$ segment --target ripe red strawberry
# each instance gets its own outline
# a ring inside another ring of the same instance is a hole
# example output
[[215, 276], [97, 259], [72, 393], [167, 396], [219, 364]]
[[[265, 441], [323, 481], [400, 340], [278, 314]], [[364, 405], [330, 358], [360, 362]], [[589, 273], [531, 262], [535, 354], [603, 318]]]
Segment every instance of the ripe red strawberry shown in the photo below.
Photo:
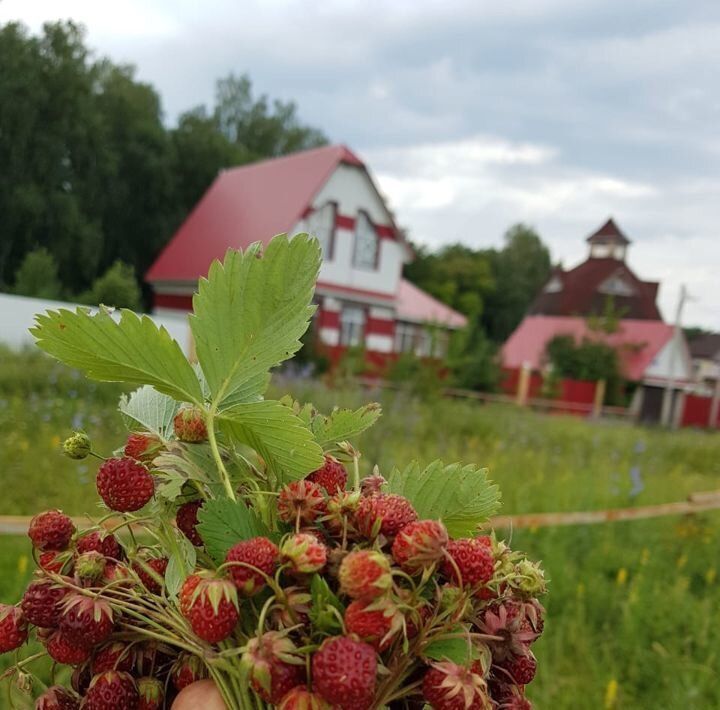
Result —
[[470, 669], [451, 662], [434, 663], [424, 676], [422, 687], [423, 695], [428, 704], [435, 710], [490, 710], [492, 706], [485, 680], [481, 676]]
[[[108, 560], [104, 571], [103, 582], [107, 584], [112, 584], [120, 586], [132, 586], [132, 576], [130, 571], [126, 564], [113, 560]], [[126, 585], [119, 584], [124, 581]]]
[[135, 681], [129, 673], [114, 671], [108, 671], [93, 677], [83, 702], [83, 710], [117, 710], [124, 708], [136, 710], [139, 704], [139, 695]]
[[62, 611], [59, 622], [59, 628], [66, 637], [76, 642], [91, 646], [99, 644], [108, 639], [114, 629], [114, 617], [112, 608], [107, 601], [99, 598], [86, 596], [80, 593], [70, 593], [62, 603]]
[[308, 533], [297, 533], [285, 539], [280, 549], [281, 562], [289, 564], [289, 570], [295, 574], [311, 574], [320, 571], [325, 565], [327, 561], [327, 547], [312, 534]]
[[196, 407], [183, 407], [176, 415], [174, 419], [174, 432], [176, 437], [181, 441], [191, 443], [203, 442], [207, 439], [208, 435], [202, 411]]
[[340, 566], [338, 575], [341, 591], [354, 599], [363, 600], [371, 600], [387, 592], [392, 587], [392, 579], [389, 561], [386, 556], [376, 550], [355, 550], [344, 557]]
[[77, 710], [80, 706], [80, 698], [73, 692], [61, 686], [55, 685], [47, 689], [42, 695], [37, 698], [35, 706], [35, 710]]
[[39, 550], [44, 551], [50, 550], [57, 551], [65, 550], [68, 546], [76, 528], [71, 519], [59, 510], [51, 510], [35, 515], [32, 519], [29, 526], [28, 533], [34, 547]]
[[150, 463], [160, 451], [163, 446], [162, 442], [157, 435], [147, 432], [134, 432], [129, 435], [124, 450], [125, 456], [133, 458], [144, 463]]
[[331, 706], [320, 696], [309, 691], [305, 685], [298, 685], [287, 693], [282, 699], [278, 706], [278, 710], [332, 710]]
[[157, 557], [146, 559], [139, 559], [134, 562], [132, 566], [133, 570], [137, 573], [142, 583], [149, 592], [159, 595], [161, 592], [166, 570], [169, 562], [168, 558], [162, 557]]
[[325, 500], [321, 487], [315, 483], [307, 480], [298, 480], [286, 485], [280, 492], [278, 499], [278, 517], [284, 522], [297, 526], [313, 523], [316, 519], [325, 513]]
[[130, 512], [138, 510], [147, 504], [154, 494], [154, 481], [146, 467], [133, 459], [125, 457], [107, 459], [100, 468], [96, 480], [97, 491], [107, 506], [112, 510], [122, 512]]
[[59, 551], [49, 550], [42, 553], [38, 559], [38, 564], [40, 568], [48, 572], [58, 574], [62, 573], [66, 566], [71, 567], [69, 564], [72, 558], [72, 553], [69, 551]]
[[199, 657], [191, 654], [181, 653], [171, 668], [170, 674], [174, 687], [179, 691], [191, 684], [199, 680], [207, 678], [208, 674], [207, 668]]
[[178, 528], [188, 539], [194, 546], [199, 547], [203, 546], [203, 541], [196, 528], [198, 521], [198, 512], [204, 503], [199, 500], [185, 502], [178, 509], [176, 515], [176, 523]]
[[45, 641], [46, 650], [52, 659], [61, 664], [70, 665], [78, 665], [83, 663], [89, 659], [91, 654], [91, 650], [89, 646], [69, 637], [59, 629], [51, 633]]
[[502, 661], [513, 655], [523, 655], [532, 643], [538, 638], [539, 634], [527, 614], [531, 614], [537, 624], [537, 611], [534, 606], [525, 604], [512, 599], [507, 599], [502, 602], [488, 607], [481, 613], [478, 628], [484, 633], [497, 638], [497, 640], [488, 641], [495, 661]]
[[[446, 559], [442, 567], [442, 573], [455, 584], [469, 585], [475, 587], [486, 584], [491, 580], [494, 570], [494, 560], [492, 549], [481, 538], [464, 538], [449, 542], [447, 549], [447, 555], [453, 560]], [[457, 579], [460, 572], [461, 580]]]
[[397, 634], [402, 628], [403, 616], [396, 606], [390, 601], [386, 599], [379, 599], [371, 602], [353, 601], [346, 608], [344, 618], [346, 633], [354, 634], [374, 647], [377, 651], [383, 651], [388, 648]]
[[305, 480], [313, 482], [325, 489], [328, 495], [334, 495], [344, 490], [347, 483], [347, 472], [344, 466], [335, 458], [325, 453], [323, 466], [306, 476]]
[[122, 549], [117, 539], [114, 535], [97, 531], [93, 531], [78, 538], [76, 545], [77, 552], [80, 554], [92, 551], [100, 553], [106, 557], [118, 560], [122, 558]]
[[133, 647], [127, 644], [120, 642], [113, 642], [108, 644], [95, 653], [91, 666], [93, 676], [110, 670], [131, 672], [134, 666], [135, 658]]
[[264, 701], [276, 705], [293, 688], [305, 680], [305, 662], [303, 657], [296, 654], [296, 647], [287, 636], [279, 632], [271, 631], [250, 640], [241, 660], [241, 664], [249, 675], [252, 687]]
[[69, 589], [49, 579], [41, 578], [30, 583], [25, 592], [21, 601], [21, 606], [26, 619], [33, 625], [43, 628], [55, 628], [59, 623], [61, 612], [61, 603], [68, 593]]
[[511, 655], [510, 657], [498, 664], [498, 666], [507, 672], [514, 682], [518, 685], [527, 685], [534, 679], [537, 665], [536, 659], [531, 651], [527, 650], [523, 655]]
[[159, 710], [163, 707], [164, 695], [164, 684], [156, 678], [150, 677], [142, 677], [137, 680], [137, 686], [139, 697], [139, 703], [136, 710]]
[[272, 576], [276, 568], [279, 551], [276, 545], [265, 537], [257, 537], [249, 540], [238, 542], [227, 553], [225, 561], [236, 564], [228, 568], [228, 574], [237, 588], [240, 595], [246, 597], [254, 595], [265, 587], [266, 581], [263, 575]]
[[398, 534], [393, 543], [392, 554], [395, 561], [405, 571], [410, 574], [418, 574], [442, 560], [449, 540], [446, 528], [440, 521], [432, 520], [422, 520], [408, 524]]
[[524, 695], [524, 686], [518, 686], [511, 682], [507, 675], [503, 673], [503, 678], [491, 675], [488, 682], [492, 699], [494, 700], [499, 710], [532, 710], [532, 706], [530, 702]]
[[237, 592], [236, 588], [229, 580], [216, 577], [209, 573], [205, 574], [192, 575], [186, 580], [180, 593], [180, 602], [181, 610], [195, 634], [208, 643], [218, 643], [231, 635], [239, 618]]
[[328, 702], [344, 710], [369, 710], [372, 706], [376, 683], [377, 663], [375, 650], [368, 644], [347, 636], [326, 638], [312, 657], [312, 676], [314, 689]]
[[369, 539], [374, 539], [380, 534], [389, 539], [393, 539], [404, 527], [417, 519], [417, 514], [409, 501], [400, 495], [379, 493], [371, 496], [361, 498], [355, 516], [355, 526], [361, 535]]
[[17, 607], [3, 604], [0, 604], [0, 653], [4, 653], [20, 647], [28, 638], [27, 622], [21, 609]]

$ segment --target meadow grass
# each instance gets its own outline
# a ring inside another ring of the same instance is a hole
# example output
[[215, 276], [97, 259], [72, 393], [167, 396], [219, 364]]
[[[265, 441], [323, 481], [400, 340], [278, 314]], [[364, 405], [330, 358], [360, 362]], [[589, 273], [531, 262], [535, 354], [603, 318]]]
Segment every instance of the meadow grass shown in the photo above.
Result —
[[[508, 531], [513, 546], [544, 562], [550, 584], [546, 633], [534, 648], [539, 661], [538, 679], [527, 689], [538, 708], [720, 708], [720, 686], [716, 681], [716, 669], [720, 663], [720, 588], [718, 584], [720, 513], [709, 514], [620, 523]], [[588, 422], [574, 417], [539, 415], [504, 406], [445, 400], [418, 401], [401, 393], [383, 394], [350, 387], [331, 390], [316, 383], [275, 380], [274, 393], [287, 391], [328, 411], [333, 405], [353, 406], [372, 399], [381, 400], [385, 414], [378, 425], [358, 440], [365, 472], [377, 463], [383, 472], [414, 459], [476, 462], [487, 466], [503, 491], [503, 513], [596, 509], [682, 500], [690, 492], [720, 488], [720, 435], [689, 431], [672, 433], [607, 422]], [[0, 361], [0, 514], [29, 514], [54, 505], [74, 514], [97, 512], [93, 461], [74, 462], [60, 456], [60, 441], [74, 428], [84, 428], [93, 438], [97, 451], [108, 454], [123, 443], [124, 429], [113, 408], [121, 388], [87, 383], [74, 373], [33, 355], [20, 358], [5, 355]], [[31, 571], [30, 548], [25, 538], [0, 538], [0, 600], [15, 601]]]

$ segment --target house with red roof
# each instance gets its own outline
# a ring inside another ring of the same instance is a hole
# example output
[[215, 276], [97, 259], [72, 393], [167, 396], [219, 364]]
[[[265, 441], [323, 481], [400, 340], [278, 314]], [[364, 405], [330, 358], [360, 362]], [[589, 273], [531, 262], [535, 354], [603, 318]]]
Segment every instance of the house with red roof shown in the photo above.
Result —
[[310, 232], [318, 237], [323, 251], [323, 260], [316, 289], [317, 310], [313, 326], [318, 340], [335, 358], [350, 346], [363, 346], [376, 362], [403, 352], [413, 352], [421, 356], [443, 357], [448, 333], [465, 326], [466, 318], [403, 279], [402, 268], [414, 255], [363, 160], [343, 145], [332, 145], [222, 171], [177, 231], [145, 276], [153, 291], [155, 312], [189, 310], [198, 279], [206, 274], [213, 259], [221, 259], [228, 248], [245, 248], [256, 241], [267, 242], [274, 234]]
[[[526, 316], [502, 347], [501, 358], [503, 367], [508, 370], [529, 369], [540, 374], [550, 367], [546, 352], [547, 345], [555, 336], [570, 335], [578, 344], [585, 339], [600, 339], [617, 351], [623, 377], [638, 384], [631, 407], [641, 420], [657, 422], [663, 409], [663, 400], [671, 396], [675, 402], [682, 398], [682, 391], [692, 383], [692, 360], [683, 332], [664, 322], [656, 304], [659, 283], [651, 281], [643, 281], [630, 269], [625, 260], [630, 241], [610, 218], [602, 227], [588, 237], [589, 254], [584, 262], [570, 270], [556, 269], [531, 306]], [[606, 311], [609, 301], [620, 318], [616, 332], [601, 335], [591, 329], [589, 317], [602, 315]], [[681, 408], [673, 406], [678, 413]]]

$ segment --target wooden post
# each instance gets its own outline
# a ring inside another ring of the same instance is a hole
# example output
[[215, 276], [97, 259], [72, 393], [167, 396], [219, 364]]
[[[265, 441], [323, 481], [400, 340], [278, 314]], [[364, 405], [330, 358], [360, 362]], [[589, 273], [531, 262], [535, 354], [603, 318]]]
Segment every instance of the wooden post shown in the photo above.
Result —
[[718, 377], [715, 382], [715, 386], [711, 402], [708, 426], [711, 430], [720, 427], [720, 422], [718, 422], [718, 414], [720, 411], [720, 366], [718, 366]]
[[673, 411], [671, 417], [670, 426], [672, 429], [676, 429], [680, 428], [686, 404], [686, 393], [682, 390], [677, 390]]
[[530, 367], [527, 363], [523, 363], [519, 373], [518, 386], [516, 396], [516, 404], [519, 406], [525, 406], [527, 402], [530, 380], [531, 371]]
[[604, 403], [606, 391], [606, 380], [603, 379], [596, 382], [592, 413], [592, 417], [596, 419], [600, 418], [602, 414], [602, 408]]

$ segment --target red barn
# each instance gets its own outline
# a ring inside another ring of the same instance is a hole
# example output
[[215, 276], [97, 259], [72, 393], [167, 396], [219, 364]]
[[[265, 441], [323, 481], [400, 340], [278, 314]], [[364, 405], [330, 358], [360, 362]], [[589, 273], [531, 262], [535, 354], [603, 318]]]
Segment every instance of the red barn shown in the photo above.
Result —
[[265, 242], [277, 233], [313, 232], [320, 240], [324, 256], [316, 291], [317, 310], [314, 326], [319, 340], [336, 356], [349, 346], [364, 346], [372, 359], [382, 360], [401, 352], [414, 352], [421, 356], [444, 357], [448, 332], [465, 326], [466, 318], [401, 278], [403, 265], [412, 258], [411, 250], [364, 163], [346, 147], [338, 144], [222, 171], [145, 275], [154, 292], [154, 310], [189, 310], [198, 279], [206, 274], [213, 259], [221, 259], [228, 248], [245, 248], [255, 241]]

